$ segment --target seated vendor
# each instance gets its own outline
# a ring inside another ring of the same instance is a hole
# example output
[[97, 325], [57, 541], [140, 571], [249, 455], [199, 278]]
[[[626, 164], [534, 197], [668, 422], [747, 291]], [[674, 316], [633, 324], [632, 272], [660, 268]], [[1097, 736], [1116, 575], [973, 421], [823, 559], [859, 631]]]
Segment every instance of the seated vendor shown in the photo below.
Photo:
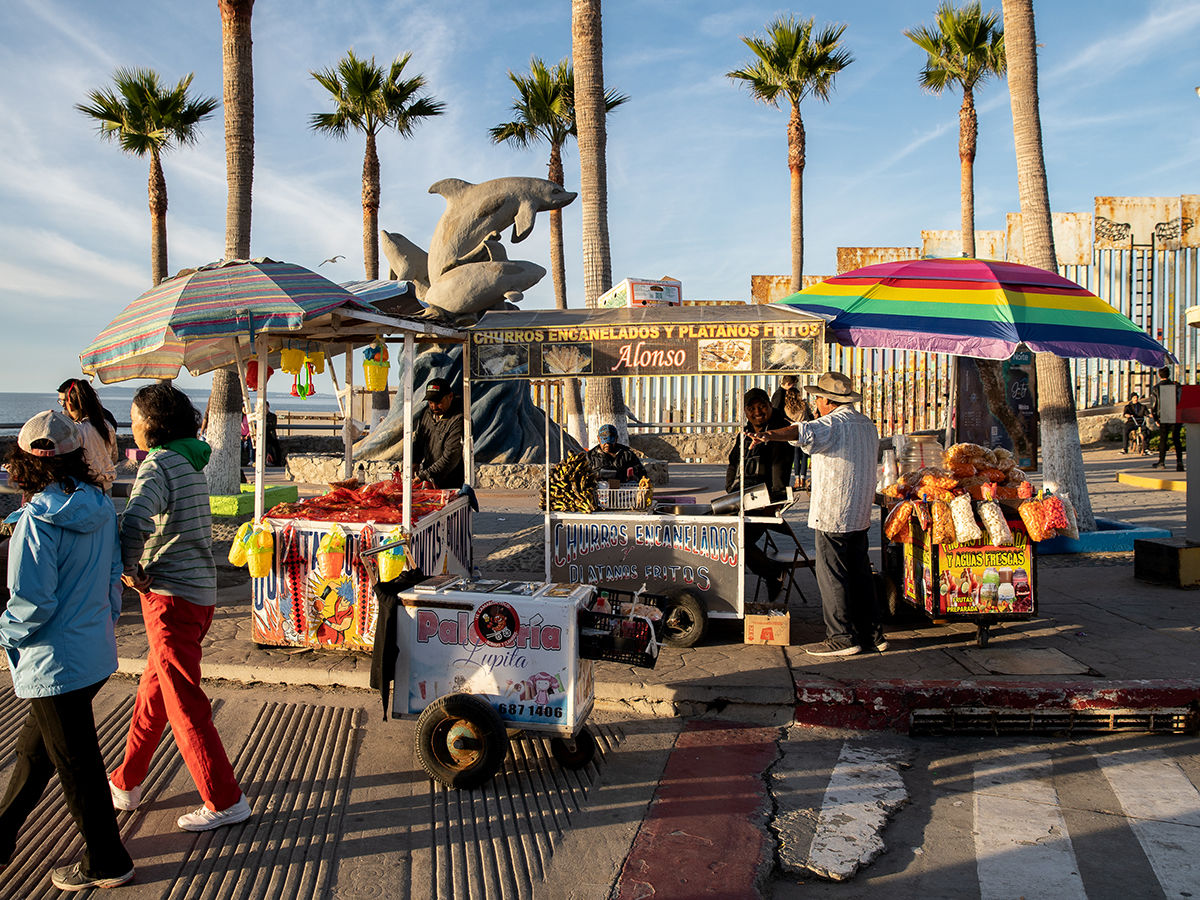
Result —
[[426, 407], [416, 421], [413, 433], [413, 460], [415, 480], [430, 482], [437, 488], [449, 490], [461, 487], [464, 482], [463, 444], [464, 416], [461, 402], [444, 378], [433, 378], [426, 384]]
[[605, 424], [599, 430], [598, 435], [599, 443], [588, 452], [588, 461], [599, 477], [606, 477], [600, 473], [614, 473], [609, 476], [624, 481], [638, 481], [647, 474], [640, 460], [631, 448], [617, 441], [617, 429], [612, 424]]

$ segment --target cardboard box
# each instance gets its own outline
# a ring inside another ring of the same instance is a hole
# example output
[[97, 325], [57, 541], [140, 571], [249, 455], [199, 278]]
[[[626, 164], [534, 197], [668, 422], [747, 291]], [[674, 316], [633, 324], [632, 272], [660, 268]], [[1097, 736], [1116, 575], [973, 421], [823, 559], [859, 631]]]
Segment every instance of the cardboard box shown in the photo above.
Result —
[[787, 647], [790, 643], [790, 613], [783, 609], [766, 608], [749, 606], [744, 619], [744, 644], [761, 644]]
[[625, 279], [597, 298], [597, 308], [618, 308], [662, 305], [673, 306], [680, 306], [682, 302], [682, 286], [679, 280], [664, 276], [662, 279], [656, 280], [634, 277]]

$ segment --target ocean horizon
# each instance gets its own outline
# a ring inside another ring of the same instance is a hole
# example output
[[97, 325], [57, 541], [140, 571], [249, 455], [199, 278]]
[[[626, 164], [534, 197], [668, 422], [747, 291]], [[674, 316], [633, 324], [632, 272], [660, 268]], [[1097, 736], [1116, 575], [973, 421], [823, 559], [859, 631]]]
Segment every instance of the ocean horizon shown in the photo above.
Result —
[[[15, 435], [27, 420], [38, 413], [47, 410], [60, 411], [56, 392], [0, 392], [0, 435]], [[267, 391], [267, 399], [273, 410], [324, 412], [337, 411], [338, 405], [331, 388], [326, 392], [314, 397], [301, 399], [288, 393]], [[114, 415], [122, 433], [128, 433], [130, 415], [129, 410], [134, 394], [142, 385], [135, 387], [100, 385], [96, 387], [102, 405]], [[202, 413], [207, 404], [210, 390], [203, 388], [181, 388]], [[252, 400], [257, 396], [251, 393]]]

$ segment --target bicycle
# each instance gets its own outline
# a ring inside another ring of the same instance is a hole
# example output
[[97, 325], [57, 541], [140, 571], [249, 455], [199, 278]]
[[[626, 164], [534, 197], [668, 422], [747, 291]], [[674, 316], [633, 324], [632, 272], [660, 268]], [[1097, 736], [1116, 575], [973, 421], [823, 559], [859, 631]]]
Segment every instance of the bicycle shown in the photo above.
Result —
[[1129, 451], [1134, 455], [1144, 455], [1148, 452], [1147, 445], [1149, 433], [1145, 421], [1145, 417], [1132, 417], [1135, 428], [1130, 436]]

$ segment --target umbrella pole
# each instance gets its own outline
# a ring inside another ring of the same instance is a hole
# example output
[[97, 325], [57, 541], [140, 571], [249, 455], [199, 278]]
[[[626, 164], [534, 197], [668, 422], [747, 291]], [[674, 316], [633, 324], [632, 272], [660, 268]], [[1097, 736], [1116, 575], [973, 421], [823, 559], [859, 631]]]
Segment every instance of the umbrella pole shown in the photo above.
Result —
[[233, 339], [235, 362], [239, 376], [239, 385], [242, 395], [245, 415], [249, 416], [253, 408], [249, 395], [247, 378], [246, 363], [242, 354], [242, 349], [240, 345], [240, 340], [235, 336]]
[[345, 346], [345, 366], [346, 402], [343, 408], [343, 420], [344, 460], [343, 479], [350, 479], [352, 471], [352, 447], [353, 443], [351, 429], [353, 406], [353, 345], [348, 343]]
[[948, 399], [945, 420], [945, 430], [944, 447], [949, 448], [954, 442], [954, 427], [958, 388], [958, 356], [950, 355]]
[[255, 482], [254, 487], [255, 521], [261, 521], [265, 510], [265, 487], [264, 480], [266, 443], [265, 439], [266, 417], [266, 382], [267, 364], [269, 352], [266, 337], [260, 333], [258, 342], [259, 378], [257, 400], [255, 436]]
[[403, 418], [404, 426], [402, 448], [402, 513], [405, 533], [411, 533], [412, 521], [413, 446], [413, 430], [412, 421], [415, 340], [412, 331], [406, 331], [404, 335], [399, 389], [403, 405]]
[[469, 485], [474, 483], [473, 437], [471, 407], [470, 353], [471, 343], [469, 339], [463, 342], [462, 367], [462, 400], [464, 412], [463, 446], [464, 458], [464, 483]]
[[326, 347], [323, 344], [323, 348], [326, 352], [326, 356], [329, 361], [328, 371], [329, 371], [334, 388], [334, 393], [339, 409], [339, 413], [345, 418], [345, 407], [344, 400], [332, 360], [332, 355], [328, 352]]

